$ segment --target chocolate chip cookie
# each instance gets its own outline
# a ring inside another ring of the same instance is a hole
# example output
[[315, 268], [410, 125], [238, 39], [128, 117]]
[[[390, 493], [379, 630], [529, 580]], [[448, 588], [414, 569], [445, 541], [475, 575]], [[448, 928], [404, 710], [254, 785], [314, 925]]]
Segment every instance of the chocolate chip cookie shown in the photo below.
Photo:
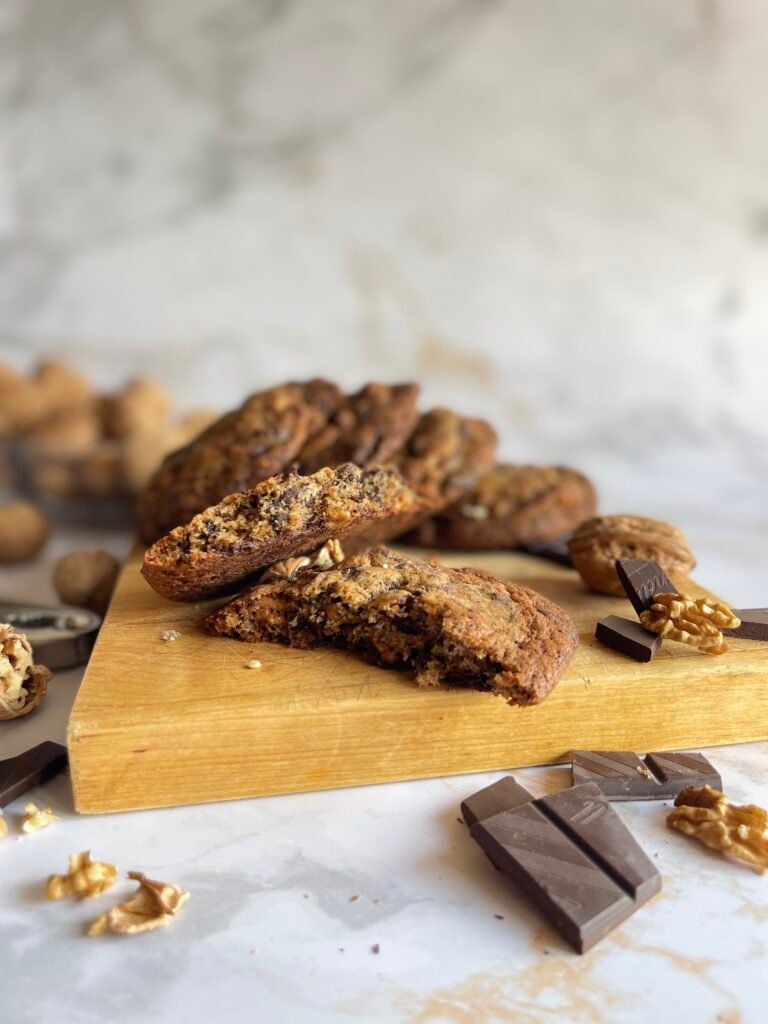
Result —
[[361, 553], [330, 570], [292, 580], [278, 580], [255, 587], [205, 619], [207, 632], [249, 641], [267, 641], [308, 648], [324, 644], [349, 649], [382, 666], [414, 669], [419, 685], [454, 683], [502, 695], [510, 704], [534, 704], [542, 701], [555, 686], [579, 642], [574, 624], [561, 608], [532, 590], [471, 569], [453, 569], [412, 560], [381, 547]]
[[420, 546], [470, 550], [513, 548], [569, 533], [596, 512], [596, 495], [592, 483], [580, 473], [564, 467], [500, 464], [482, 479], [473, 491], [408, 533], [403, 540]]
[[412, 431], [419, 417], [416, 405], [420, 389], [416, 384], [389, 385], [378, 383], [369, 383], [358, 392], [348, 397], [323, 429], [307, 441], [296, 459], [301, 472], [312, 473], [326, 466], [332, 467], [348, 461], [362, 467], [385, 464], [402, 446]]
[[464, 417], [448, 409], [436, 408], [421, 416], [414, 430], [402, 450], [394, 460], [409, 483], [438, 507], [444, 507], [472, 490], [480, 478], [493, 467], [497, 436], [491, 425], [484, 420]]
[[620, 559], [645, 559], [657, 562], [677, 586], [683, 585], [690, 571], [696, 564], [685, 537], [679, 529], [664, 522], [640, 516], [614, 515], [592, 518], [580, 525], [569, 542], [569, 550], [573, 564], [589, 587], [599, 592], [624, 597], [625, 591], [615, 569], [615, 562]]
[[320, 378], [304, 383], [291, 383], [269, 389], [249, 397], [240, 408], [224, 416], [206, 429], [190, 444], [168, 456], [150, 480], [139, 498], [137, 516], [140, 538], [149, 544], [175, 527], [189, 522], [193, 516], [231, 494], [246, 490], [281, 471], [295, 458], [311, 435], [321, 430], [343, 402], [343, 393], [333, 384]]
[[156, 592], [172, 600], [191, 601], [204, 599], [243, 586], [261, 569], [276, 562], [308, 553], [331, 538], [339, 540], [346, 553], [384, 540], [398, 533], [424, 509], [424, 499], [405, 483], [398, 471], [392, 468], [363, 470], [349, 463], [335, 469], [325, 468], [308, 477], [292, 472], [275, 476], [245, 492], [231, 495], [152, 545], [145, 554], [142, 573]]

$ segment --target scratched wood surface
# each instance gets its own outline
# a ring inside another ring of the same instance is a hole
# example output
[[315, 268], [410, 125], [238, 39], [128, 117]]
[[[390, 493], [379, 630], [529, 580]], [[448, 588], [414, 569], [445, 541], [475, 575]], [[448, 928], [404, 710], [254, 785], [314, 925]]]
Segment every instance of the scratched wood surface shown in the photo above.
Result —
[[[730, 653], [713, 658], [677, 644], [666, 644], [651, 664], [639, 664], [596, 643], [595, 621], [610, 613], [632, 615], [630, 602], [589, 593], [573, 570], [517, 553], [444, 555], [446, 564], [472, 564], [535, 588], [567, 608], [579, 627], [581, 642], [573, 661], [550, 698], [535, 708], [510, 708], [498, 697], [457, 688], [421, 689], [408, 674], [371, 667], [351, 654], [329, 650], [307, 651], [207, 637], [198, 624], [209, 605], [170, 604], [153, 593], [139, 575], [140, 555], [137, 550], [127, 562], [72, 713], [68, 734], [76, 806], [82, 812], [101, 812], [221, 800], [496, 769], [565, 760], [571, 748], [675, 749], [768, 738], [768, 644], [732, 640]], [[176, 628], [180, 639], [163, 643], [161, 633]], [[256, 671], [244, 667], [249, 659], [259, 659], [264, 666]]]

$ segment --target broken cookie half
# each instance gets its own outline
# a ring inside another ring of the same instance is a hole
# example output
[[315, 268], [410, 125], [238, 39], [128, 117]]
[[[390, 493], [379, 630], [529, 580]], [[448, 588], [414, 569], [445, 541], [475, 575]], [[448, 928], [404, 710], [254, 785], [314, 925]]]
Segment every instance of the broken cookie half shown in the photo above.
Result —
[[325, 468], [310, 476], [287, 473], [270, 478], [248, 491], [230, 496], [192, 519], [188, 526], [178, 527], [147, 550], [141, 572], [156, 592], [172, 600], [193, 601], [215, 596], [251, 582], [259, 571], [275, 563], [306, 554], [335, 537], [348, 553], [388, 539], [431, 511], [427, 500], [405, 482], [397, 469], [361, 469], [350, 463], [334, 469]]
[[412, 669], [420, 685], [455, 683], [504, 696], [510, 704], [537, 704], [549, 694], [567, 666], [579, 640], [575, 625], [563, 609], [534, 591], [471, 569], [453, 569], [413, 560], [381, 547], [355, 555], [329, 571], [260, 584], [206, 618], [205, 627], [210, 633], [250, 641], [276, 642], [306, 648], [324, 644], [353, 650], [381, 666]]

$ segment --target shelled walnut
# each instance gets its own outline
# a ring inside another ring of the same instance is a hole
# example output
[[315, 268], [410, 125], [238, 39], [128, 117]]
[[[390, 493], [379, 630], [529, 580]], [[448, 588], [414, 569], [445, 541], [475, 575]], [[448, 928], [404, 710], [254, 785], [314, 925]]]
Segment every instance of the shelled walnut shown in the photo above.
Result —
[[34, 665], [32, 648], [25, 635], [16, 632], [9, 624], [0, 623], [0, 720], [14, 719], [26, 715], [43, 701], [52, 674], [45, 666]]
[[755, 805], [734, 806], [723, 793], [708, 786], [685, 788], [677, 797], [674, 809], [667, 815], [667, 825], [684, 833], [697, 838], [711, 848], [747, 863], [758, 873], [763, 873], [768, 867], [768, 811]]
[[702, 652], [715, 655], [725, 653], [728, 648], [721, 630], [738, 628], [741, 622], [728, 606], [710, 597], [694, 599], [680, 593], [661, 593], [655, 595], [653, 604], [639, 616], [644, 628], [664, 638], [697, 647]]
[[141, 872], [129, 871], [127, 877], [139, 882], [139, 888], [132, 897], [98, 918], [90, 927], [88, 934], [92, 936], [100, 936], [108, 930], [118, 934], [133, 935], [167, 926], [178, 911], [189, 898], [190, 894], [178, 886], [149, 879]]
[[70, 895], [76, 895], [84, 899], [95, 898], [113, 885], [117, 876], [117, 868], [109, 863], [91, 860], [90, 850], [77, 854], [69, 855], [67, 875], [50, 875], [45, 891], [49, 899], [58, 900]]

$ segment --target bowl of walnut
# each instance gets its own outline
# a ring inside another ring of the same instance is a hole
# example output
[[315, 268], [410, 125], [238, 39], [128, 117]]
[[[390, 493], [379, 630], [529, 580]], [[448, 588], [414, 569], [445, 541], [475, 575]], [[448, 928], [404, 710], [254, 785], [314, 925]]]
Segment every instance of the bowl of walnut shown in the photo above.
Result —
[[99, 394], [87, 379], [60, 360], [44, 360], [27, 377], [4, 365], [0, 365], [0, 436], [3, 482], [57, 520], [90, 524], [125, 524], [131, 522], [134, 498], [165, 455], [189, 442], [216, 417], [211, 410], [197, 410], [182, 414], [174, 413], [169, 395], [151, 378], [134, 379], [112, 394]]

